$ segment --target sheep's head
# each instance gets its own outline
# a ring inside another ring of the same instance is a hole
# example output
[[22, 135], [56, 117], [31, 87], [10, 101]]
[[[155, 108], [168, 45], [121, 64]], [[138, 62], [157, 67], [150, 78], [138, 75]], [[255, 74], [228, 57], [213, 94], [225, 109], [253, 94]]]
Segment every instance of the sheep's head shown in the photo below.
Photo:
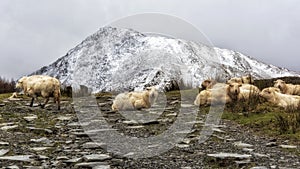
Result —
[[241, 83], [231, 82], [233, 83], [228, 83], [228, 91], [230, 94], [237, 95], [240, 93], [240, 87], [243, 85]]
[[246, 75], [248, 76], [244, 76], [240, 79], [242, 79], [242, 83], [247, 84], [253, 84], [254, 83], [253, 79], [251, 75]]
[[146, 90], [149, 94], [149, 100], [152, 105], [156, 100], [158, 96], [158, 91], [156, 87], [154, 86], [150, 86], [152, 87], [147, 87]]
[[24, 82], [26, 81], [27, 77], [26, 76], [21, 78], [20, 78], [16, 84], [16, 88], [18, 89], [22, 89], [23, 87]]
[[276, 92], [280, 92], [281, 91], [277, 88], [271, 87], [270, 87], [263, 89], [259, 94], [259, 96], [268, 100], [274, 99], [275, 98], [275, 94]]
[[208, 80], [204, 80], [201, 84], [201, 87], [204, 89], [212, 88], [213, 85], [217, 83], [216, 82], [215, 80], [206, 79]]
[[274, 87], [279, 88], [281, 90], [283, 90], [284, 89], [286, 85], [285, 81], [279, 79], [275, 81], [274, 82]]

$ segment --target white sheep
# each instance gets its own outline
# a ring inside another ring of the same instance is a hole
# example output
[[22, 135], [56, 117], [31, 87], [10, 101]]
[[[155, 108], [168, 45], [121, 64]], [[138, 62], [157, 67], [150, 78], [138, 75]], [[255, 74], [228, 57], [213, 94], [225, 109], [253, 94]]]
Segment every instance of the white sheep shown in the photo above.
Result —
[[31, 82], [42, 79], [47, 79], [52, 77], [45, 75], [33, 75], [31, 76], [25, 76], [19, 79], [17, 83], [16, 84], [16, 88], [18, 89], [22, 89], [25, 95], [27, 93], [28, 83]]
[[260, 92], [259, 96], [266, 99], [267, 101], [276, 105], [283, 108], [288, 109], [286, 108], [298, 109], [300, 104], [300, 96], [297, 96], [280, 93], [280, 92], [277, 88], [271, 87], [269, 87], [264, 89]]
[[242, 84], [242, 86], [240, 88], [240, 93], [238, 97], [239, 100], [244, 100], [242, 101], [248, 100], [250, 100], [248, 99], [252, 96], [258, 96], [260, 92], [259, 88], [253, 85], [249, 84]]
[[275, 81], [274, 82], [274, 87], [279, 88], [282, 93], [285, 94], [296, 95], [300, 95], [300, 85], [287, 84], [285, 81], [279, 79]]
[[32, 76], [26, 77], [22, 77], [18, 82], [16, 85], [17, 88], [22, 88], [25, 94], [31, 97], [32, 97], [32, 99], [30, 104], [31, 108], [33, 106], [34, 98], [36, 98], [39, 96], [46, 98], [44, 105], [41, 105], [43, 109], [48, 102], [50, 97], [54, 97], [54, 102], [57, 102], [58, 108], [59, 111], [60, 109], [60, 98], [61, 94], [60, 89], [60, 81], [56, 78], [44, 75], [34, 75]]
[[147, 87], [145, 91], [140, 92], [136, 92], [122, 93], [116, 96], [115, 100], [113, 102], [112, 106], [112, 110], [118, 111], [119, 110], [132, 110], [136, 109], [139, 110], [143, 108], [149, 108], [153, 105], [156, 100], [158, 96], [158, 92], [156, 88], [157, 87]]
[[198, 105], [196, 106], [202, 105], [200, 106], [205, 105], [209, 105], [211, 100], [210, 97], [211, 99], [211, 90], [202, 90], [197, 96], [194, 102], [194, 105]]
[[198, 106], [201, 105], [207, 105], [213, 103], [217, 104], [220, 103], [230, 103], [238, 100], [238, 96], [240, 92], [241, 83], [234, 83], [224, 84], [220, 83], [219, 86], [215, 87], [214, 88], [201, 91], [197, 96], [194, 102], [194, 104]]
[[227, 83], [231, 83], [235, 82], [236, 83], [249, 84], [253, 84], [253, 79], [251, 75], [246, 75], [248, 76], [243, 76], [239, 78], [237, 77], [231, 78], [231, 79], [227, 81]]

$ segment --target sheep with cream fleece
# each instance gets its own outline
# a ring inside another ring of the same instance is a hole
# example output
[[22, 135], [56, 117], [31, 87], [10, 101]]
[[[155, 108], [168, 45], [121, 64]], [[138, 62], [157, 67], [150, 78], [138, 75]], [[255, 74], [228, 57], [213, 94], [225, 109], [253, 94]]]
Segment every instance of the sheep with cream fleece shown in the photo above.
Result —
[[260, 92], [259, 88], [253, 85], [249, 84], [242, 84], [242, 86], [240, 88], [240, 94], [239, 92], [238, 100], [242, 100], [245, 101], [250, 99], [250, 97], [254, 96], [258, 96]]
[[60, 110], [60, 98], [61, 94], [60, 89], [60, 81], [57, 79], [49, 76], [41, 75], [35, 75], [27, 77], [22, 77], [18, 82], [16, 85], [17, 88], [21, 88], [24, 90], [24, 94], [28, 95], [28, 96], [32, 97], [32, 99], [30, 104], [31, 108], [33, 106], [34, 98], [36, 98], [39, 96], [46, 98], [44, 105], [42, 105], [42, 109], [48, 103], [49, 99], [49, 97], [54, 97], [54, 102], [57, 102], [58, 110]]
[[288, 84], [284, 81], [279, 79], [275, 81], [274, 82], [274, 87], [279, 88], [282, 93], [285, 94], [296, 95], [300, 95], [300, 85]]
[[240, 77], [235, 77], [230, 79], [230, 80], [227, 81], [227, 83], [233, 83], [231, 82], [246, 84], [253, 84], [254, 81], [251, 75], [246, 75], [248, 76], [243, 76], [239, 78]]
[[280, 93], [279, 90], [273, 87], [269, 87], [264, 89], [260, 92], [259, 96], [265, 99], [269, 102], [274, 104], [280, 107], [287, 109], [287, 108], [298, 109], [300, 104], [300, 96], [297, 96]]
[[22, 89], [25, 95], [27, 92], [27, 88], [31, 86], [28, 86], [28, 83], [33, 83], [31, 82], [43, 79], [48, 79], [52, 77], [45, 75], [34, 75], [30, 76], [25, 76], [19, 79], [16, 84], [16, 89]]
[[219, 87], [214, 87], [214, 88], [201, 91], [197, 96], [194, 102], [194, 104], [198, 106], [201, 105], [208, 105], [212, 103], [217, 103], [215, 104], [222, 103], [230, 103], [238, 100], [238, 96], [240, 92], [241, 83], [237, 83], [221, 84], [221, 82]]
[[151, 86], [153, 87], [147, 87], [146, 90], [140, 92], [136, 92], [122, 93], [116, 96], [116, 97], [113, 102], [112, 106], [112, 110], [118, 111], [119, 110], [132, 110], [136, 109], [139, 110], [143, 108], [149, 108], [153, 105], [156, 100], [158, 96], [158, 92], [156, 88], [157, 87]]

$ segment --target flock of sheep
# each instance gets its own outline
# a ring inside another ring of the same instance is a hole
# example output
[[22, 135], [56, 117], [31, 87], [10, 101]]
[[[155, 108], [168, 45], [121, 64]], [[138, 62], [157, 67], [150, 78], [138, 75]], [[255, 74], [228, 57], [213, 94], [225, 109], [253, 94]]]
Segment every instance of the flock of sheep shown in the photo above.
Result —
[[208, 105], [214, 103], [232, 103], [240, 101], [248, 101], [251, 97], [256, 96], [263, 98], [272, 103], [280, 107], [286, 108], [298, 109], [300, 106], [300, 85], [287, 84], [282, 80], [278, 80], [274, 81], [274, 87], [268, 87], [260, 91], [259, 88], [252, 84], [253, 80], [251, 76], [244, 76], [240, 78], [233, 78], [227, 81], [227, 83], [218, 83], [213, 80], [206, 80], [202, 82], [201, 86], [203, 90], [198, 94], [194, 102], [195, 105]]
[[[202, 91], [200, 91], [193, 104], [199, 106], [221, 103], [232, 103], [249, 100], [252, 96], [256, 96], [264, 98], [269, 102], [270, 102], [284, 108], [289, 108], [298, 109], [300, 106], [300, 85], [287, 84], [282, 80], [276, 80], [273, 87], [268, 87], [260, 91], [260, 89], [253, 84], [253, 78], [250, 76], [244, 76], [240, 78], [232, 78], [225, 83], [218, 83], [214, 80], [204, 80], [201, 85]], [[27, 96], [33, 97], [29, 106], [33, 106], [33, 102], [39, 95], [46, 99], [43, 105], [40, 103], [43, 108], [49, 101], [49, 97], [53, 97], [55, 102], [57, 102], [58, 111], [60, 108], [60, 101], [61, 93], [60, 89], [61, 85], [59, 80], [53, 77], [42, 75], [34, 75], [30, 76], [26, 76], [19, 79], [16, 85], [16, 89], [22, 89]], [[128, 92], [117, 95], [114, 100], [112, 106], [112, 110], [116, 111], [121, 110], [139, 110], [145, 108], [150, 108], [155, 102], [158, 96], [158, 91], [156, 87], [152, 86], [153, 87], [147, 87], [146, 90], [139, 92]], [[16, 92], [10, 97], [17, 97]]]

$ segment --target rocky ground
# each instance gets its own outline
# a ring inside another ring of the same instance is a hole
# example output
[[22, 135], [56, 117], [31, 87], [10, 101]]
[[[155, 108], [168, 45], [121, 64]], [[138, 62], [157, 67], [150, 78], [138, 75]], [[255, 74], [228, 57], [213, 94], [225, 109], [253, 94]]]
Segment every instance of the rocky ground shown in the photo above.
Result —
[[[108, 96], [98, 97], [96, 104], [90, 104], [86, 107], [101, 109], [102, 119], [87, 113], [88, 120], [82, 122], [83, 112], [79, 113], [78, 110], [70, 98], [63, 98], [62, 103], [62, 109], [58, 112], [54, 103], [49, 103], [44, 110], [38, 106], [28, 107], [29, 99], [23, 99], [11, 101], [5, 100], [0, 103], [0, 166], [3, 168], [30, 168], [34, 169], [43, 168], [93, 168], [97, 169], [120, 168], [182, 168], [186, 169], [193, 168], [250, 168], [254, 169], [275, 168], [300, 168], [300, 145], [296, 145], [288, 140], [283, 140], [255, 135], [247, 128], [226, 120], [222, 120], [220, 124], [212, 127], [214, 132], [210, 138], [203, 143], [199, 144], [200, 133], [203, 126], [207, 113], [199, 110], [196, 120], [188, 122], [193, 124], [192, 130], [178, 131], [184, 133], [186, 137], [167, 151], [155, 156], [146, 158], [128, 158], [135, 152], [131, 152], [126, 155], [121, 155], [117, 153], [107, 152], [108, 142], [100, 142], [94, 137], [95, 131], [109, 133], [117, 132], [127, 136], [138, 138], [148, 138], [162, 133], [174, 124], [179, 114], [180, 101], [176, 95], [172, 95], [167, 97], [168, 105], [164, 110], [162, 114], [156, 113], [160, 108], [153, 109], [150, 111], [141, 111], [137, 114], [150, 113], [159, 118], [140, 122], [137, 120], [127, 119], [119, 113], [110, 110], [110, 106], [112, 102], [112, 98]], [[112, 126], [110, 129], [97, 128], [101, 120], [105, 120], [108, 124]], [[86, 104], [81, 99], [78, 104]], [[193, 105], [186, 104], [181, 107], [188, 107]]]

